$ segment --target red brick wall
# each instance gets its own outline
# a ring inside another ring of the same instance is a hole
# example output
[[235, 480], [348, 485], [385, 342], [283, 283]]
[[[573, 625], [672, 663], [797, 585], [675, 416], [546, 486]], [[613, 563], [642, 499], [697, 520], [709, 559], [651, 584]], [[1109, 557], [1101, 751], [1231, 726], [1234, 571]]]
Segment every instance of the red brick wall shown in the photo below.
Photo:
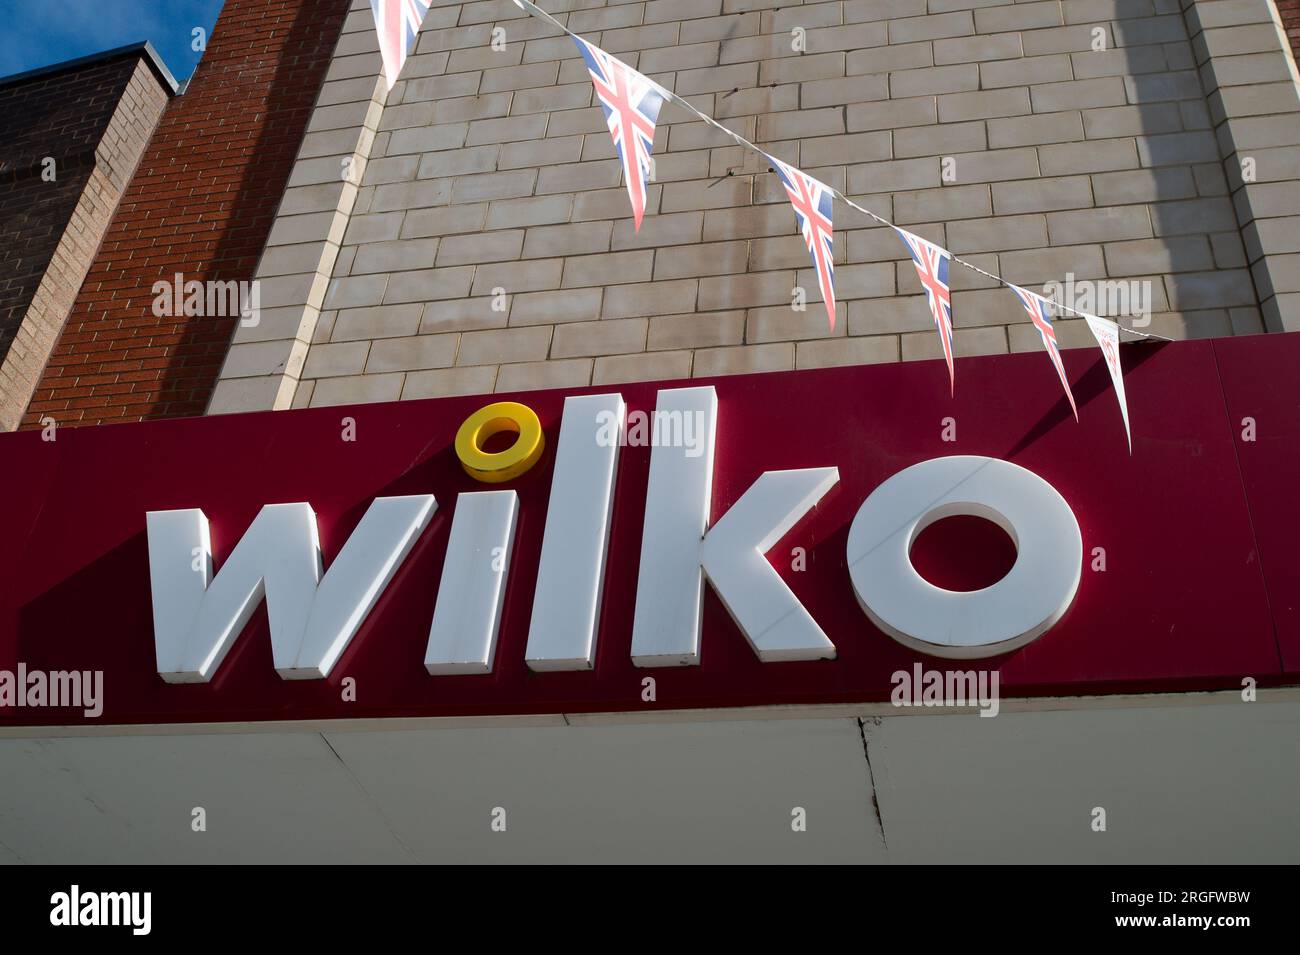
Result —
[[[145, 54], [139, 50], [99, 63], [0, 88], [0, 127], [14, 150], [13, 180], [0, 169], [0, 276], [5, 276], [0, 293], [0, 430], [12, 430], [22, 419], [127, 187], [169, 99], [169, 93], [154, 72]], [[56, 160], [57, 176], [51, 183], [37, 173], [43, 151]]]
[[1275, 0], [1294, 55], [1300, 60], [1300, 0]]
[[236, 318], [153, 316], [153, 283], [182, 272], [186, 280], [251, 280], [349, 5], [348, 0], [226, 0], [206, 53], [185, 94], [173, 101], [158, 127], [91, 268], [22, 423], [36, 428], [42, 415], [51, 415], [62, 425], [93, 424], [203, 414], [226, 350]]
[[[32, 345], [30, 328], [20, 333], [96, 166], [98, 149], [138, 68], [150, 79], [139, 52], [0, 84], [0, 416], [0, 429], [12, 428], [23, 411], [54, 342], [47, 341], [43, 350]], [[103, 234], [95, 239], [65, 281], [77, 283], [65, 291], [70, 306]], [[55, 335], [68, 312], [66, 304], [62, 313], [52, 317]], [[53, 161], [53, 180], [45, 174], [47, 157]], [[138, 147], [142, 147], [152, 128], [151, 121]], [[161, 103], [148, 119], [156, 121]]]

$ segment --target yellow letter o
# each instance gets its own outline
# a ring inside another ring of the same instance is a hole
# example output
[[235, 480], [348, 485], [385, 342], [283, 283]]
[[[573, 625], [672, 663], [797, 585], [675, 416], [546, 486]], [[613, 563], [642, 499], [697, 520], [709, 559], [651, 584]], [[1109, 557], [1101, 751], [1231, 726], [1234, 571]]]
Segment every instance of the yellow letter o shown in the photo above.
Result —
[[[455, 438], [456, 453], [467, 473], [476, 480], [487, 483], [503, 483], [524, 473], [537, 463], [544, 450], [544, 436], [537, 414], [526, 406], [515, 402], [500, 402], [483, 407], [472, 415], [461, 426]], [[516, 442], [508, 449], [494, 454], [483, 450], [484, 443], [495, 434], [509, 431], [518, 434]]]

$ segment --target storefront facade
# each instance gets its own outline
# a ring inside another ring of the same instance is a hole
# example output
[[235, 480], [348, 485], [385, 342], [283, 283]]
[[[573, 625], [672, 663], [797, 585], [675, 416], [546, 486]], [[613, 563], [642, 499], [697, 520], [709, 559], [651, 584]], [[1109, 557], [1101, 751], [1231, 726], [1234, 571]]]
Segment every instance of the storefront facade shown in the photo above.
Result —
[[953, 277], [954, 383], [912, 265], [890, 230], [836, 218], [837, 324], [831, 328], [785, 195], [761, 164], [665, 107], [645, 222], [634, 230], [603, 118], [570, 40], [507, 1], [435, 4], [397, 85], [384, 83], [369, 4], [229, 3], [198, 74], [158, 119], [24, 412], [22, 432], [3, 436], [0, 659], [0, 856], [7, 861], [1295, 861], [1299, 752], [1300, 560], [1292, 546], [1300, 403], [1290, 382], [1300, 356], [1294, 264], [1300, 98], [1285, 26], [1272, 3], [1109, 4], [693, 3], [573, 4], [566, 25], [906, 228], [1014, 281], [1129, 294], [1111, 316], [1151, 338], [1122, 345], [1123, 399], [1083, 321], [1057, 321], [1070, 401], [1014, 295], [975, 272]]

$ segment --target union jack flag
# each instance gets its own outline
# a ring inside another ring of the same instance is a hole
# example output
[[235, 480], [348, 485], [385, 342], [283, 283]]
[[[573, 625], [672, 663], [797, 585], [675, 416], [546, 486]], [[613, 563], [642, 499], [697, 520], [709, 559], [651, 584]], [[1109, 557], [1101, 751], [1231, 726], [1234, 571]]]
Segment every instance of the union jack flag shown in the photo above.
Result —
[[652, 167], [651, 155], [658, 113], [664, 98], [658, 85], [604, 51], [573, 35], [574, 40], [585, 61], [605, 114], [614, 144], [622, 162], [623, 174], [631, 201], [636, 232], [640, 227], [647, 203], [647, 183]]
[[931, 242], [895, 226], [896, 230], [907, 246], [916, 266], [920, 282], [927, 296], [928, 303], [939, 334], [950, 377], [950, 393], [955, 392], [951, 295], [949, 285], [949, 253]]
[[1132, 449], [1131, 430], [1119, 352], [1120, 332], [1118, 323], [1084, 313], [1084, 318], [1101, 348], [1105, 362], [1109, 371], [1119, 404], [1131, 455]]
[[414, 48], [419, 31], [430, 5], [428, 0], [370, 0], [375, 21], [388, 89], [390, 92], [410, 52]]
[[1059, 377], [1077, 421], [1078, 417], [1077, 409], [1063, 365], [1057, 340], [1049, 313], [1050, 302], [1037, 294], [1011, 284], [1011, 289], [1017, 294], [1029, 315], [1032, 322], [1039, 332], [1046, 349]]
[[829, 187], [799, 170], [769, 155], [765, 155], [779, 176], [793, 205], [804, 240], [812, 258], [823, 299], [827, 309], [831, 331], [835, 324], [835, 303], [833, 285], [833, 232], [832, 228], [833, 196]]

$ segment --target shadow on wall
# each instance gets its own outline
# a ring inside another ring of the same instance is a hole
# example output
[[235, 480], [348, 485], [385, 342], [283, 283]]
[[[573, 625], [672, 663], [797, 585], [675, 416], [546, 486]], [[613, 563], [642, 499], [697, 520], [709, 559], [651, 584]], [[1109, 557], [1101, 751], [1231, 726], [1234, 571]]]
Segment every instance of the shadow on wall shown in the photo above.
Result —
[[[1079, 167], [1090, 177], [1096, 215], [1119, 219], [1133, 209], [1148, 209], [1152, 238], [1103, 242], [1100, 271], [1059, 277], [1067, 293], [1062, 303], [1117, 320], [1123, 325], [1173, 338], [1204, 338], [1264, 332], [1259, 295], [1247, 266], [1245, 249], [1230, 195], [1224, 155], [1212, 128], [1206, 93], [1189, 39], [1191, 29], [1183, 13], [1160, 15], [1166, 5], [1154, 0], [1117, 0], [1114, 20], [1094, 26], [1092, 53], [1072, 54], [1074, 80], [1122, 77], [1129, 106], [1082, 109], [1085, 143], [1081, 144], [1087, 150]], [[1045, 433], [1074, 415], [1064, 395], [1004, 455], [1011, 460]], [[1112, 387], [1101, 355], [1072, 385], [1080, 410]], [[1124, 352], [1126, 375], [1156, 355], [1164, 343], [1150, 339]], [[1146, 303], [1147, 316], [1133, 310], [1133, 303]], [[1067, 313], [1057, 320], [1072, 321]]]
[[[281, 5], [294, 13], [276, 60], [270, 83], [244, 56], [245, 35], [228, 22], [239, 13], [239, 4], [227, 4], [214, 31], [216, 50], [209, 50], [178, 106], [191, 97], [212, 98], [216, 109], [224, 102], [261, 98], [260, 121], [250, 145], [251, 159], [236, 166], [241, 180], [232, 198], [223, 201], [224, 211], [203, 215], [204, 221], [228, 215], [205, 273], [186, 274], [187, 280], [251, 282], [289, 178], [343, 22], [351, 5], [350, 0], [282, 0]], [[168, 416], [167, 406], [174, 402], [199, 402], [206, 409], [238, 320], [229, 316], [196, 316], [189, 318], [161, 380], [163, 389], [155, 398], [150, 416]], [[223, 41], [241, 48], [224, 57], [212, 53], [224, 52]], [[231, 32], [226, 41], [223, 27]]]
[[[1232, 201], [1225, 156], [1213, 128], [1206, 89], [1190, 39], [1197, 26], [1187, 12], [1196, 0], [1119, 0], [1108, 41], [1119, 58], [1133, 124], [1131, 134], [1116, 109], [1084, 113], [1087, 138], [1134, 134], [1139, 170], [1094, 174], [1094, 197], [1098, 207], [1141, 201], [1148, 202], [1161, 277], [1152, 279], [1151, 313], [1160, 317], [1144, 330], [1174, 338], [1204, 338], [1264, 332], [1259, 295], [1248, 268], [1245, 248]], [[1146, 279], [1140, 272], [1150, 260], [1138, 242], [1108, 244], [1104, 253], [1109, 274]]]

